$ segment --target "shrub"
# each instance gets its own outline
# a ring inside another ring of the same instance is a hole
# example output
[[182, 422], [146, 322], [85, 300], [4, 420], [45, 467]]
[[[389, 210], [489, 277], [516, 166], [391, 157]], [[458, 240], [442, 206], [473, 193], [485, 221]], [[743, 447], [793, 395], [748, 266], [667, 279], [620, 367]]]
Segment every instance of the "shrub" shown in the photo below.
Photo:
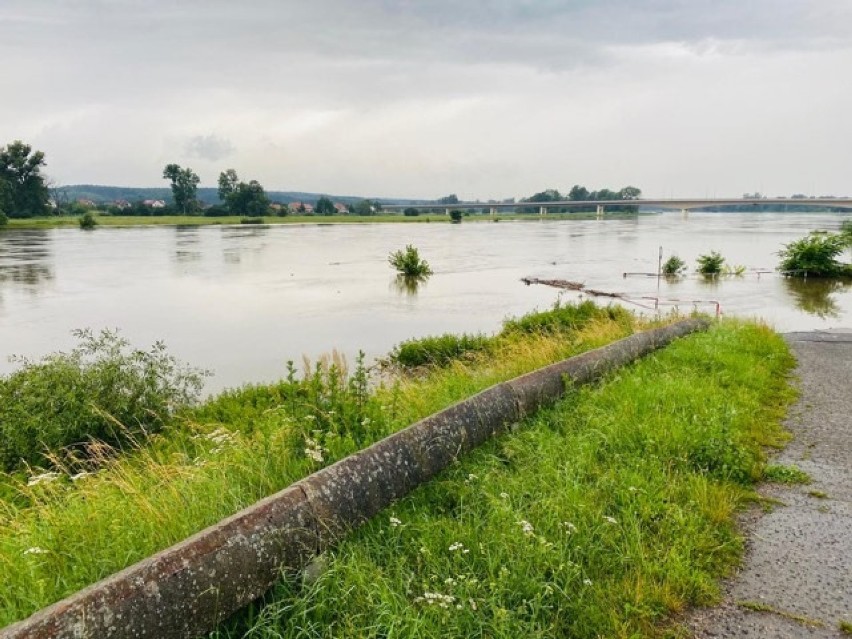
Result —
[[409, 208], [405, 208], [403, 212], [404, 216], [419, 216], [421, 212], [417, 209], [412, 207], [407, 207]]
[[8, 221], [8, 217], [1, 209], [0, 211], [0, 227], [7, 225]]
[[460, 210], [455, 209], [450, 212], [451, 223], [461, 223], [463, 214]]
[[778, 253], [781, 259], [778, 269], [788, 275], [801, 276], [814, 276], [829, 277], [841, 275], [852, 275], [852, 267], [843, 264], [836, 259], [843, 251], [846, 246], [847, 242], [842, 235], [815, 231], [805, 237], [785, 245], [783, 249]]
[[723, 269], [725, 261], [724, 257], [718, 251], [712, 251], [708, 254], [700, 255], [697, 259], [698, 266], [697, 271], [704, 275], [717, 275], [721, 273]]
[[264, 217], [243, 217], [239, 220], [241, 224], [264, 224]]
[[98, 223], [95, 217], [91, 211], [87, 211], [79, 218], [79, 224], [80, 228], [86, 230], [90, 230], [94, 228]]
[[120, 444], [159, 430], [174, 413], [194, 403], [201, 390], [204, 372], [186, 367], [167, 353], [163, 344], [157, 341], [148, 351], [131, 349], [129, 343], [114, 331], [102, 331], [98, 336], [87, 330], [73, 332], [80, 343], [69, 352], [52, 354], [38, 361], [20, 359], [22, 367], [9, 375], [0, 377], [0, 468], [11, 470], [21, 463], [44, 464], [48, 453], [96, 439], [112, 444]]
[[389, 263], [402, 275], [412, 277], [432, 275], [432, 271], [427, 261], [421, 259], [417, 248], [412, 245], [407, 245], [404, 250], [398, 250], [390, 254], [388, 258]]
[[576, 304], [562, 304], [557, 302], [551, 310], [527, 314], [521, 317], [505, 320], [501, 335], [509, 335], [513, 333], [553, 333], [579, 329], [593, 320], [606, 318], [621, 322], [630, 322], [630, 312], [618, 306], [600, 307], [590, 300]]
[[686, 270], [686, 263], [679, 257], [673, 254], [662, 264], [662, 272], [664, 275], [671, 276], [679, 275]]
[[419, 339], [414, 339], [405, 341], [396, 346], [390, 354], [391, 361], [403, 367], [412, 368], [427, 365], [444, 366], [454, 360], [459, 359], [468, 353], [484, 351], [490, 347], [491, 338], [481, 334], [465, 334], [457, 335], [448, 333], [438, 336], [430, 336]]

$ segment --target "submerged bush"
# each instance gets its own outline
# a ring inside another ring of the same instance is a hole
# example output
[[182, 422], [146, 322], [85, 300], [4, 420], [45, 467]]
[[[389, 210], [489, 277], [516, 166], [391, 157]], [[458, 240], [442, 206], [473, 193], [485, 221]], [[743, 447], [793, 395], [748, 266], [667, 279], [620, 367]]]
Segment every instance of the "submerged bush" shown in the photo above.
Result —
[[778, 253], [781, 259], [778, 269], [786, 274], [797, 276], [814, 276], [829, 277], [843, 275], [852, 275], [852, 267], [843, 264], [837, 259], [848, 244], [848, 240], [841, 234], [834, 234], [816, 231], [805, 237], [785, 245], [783, 249]]
[[241, 224], [264, 224], [264, 217], [243, 217], [239, 220]]
[[390, 356], [391, 361], [406, 368], [412, 368], [427, 365], [445, 366], [452, 361], [460, 358], [469, 353], [484, 351], [488, 349], [493, 338], [480, 334], [463, 334], [459, 335], [447, 333], [439, 336], [432, 336], [404, 341], [395, 347]]
[[432, 271], [427, 261], [420, 258], [418, 249], [412, 245], [407, 245], [404, 250], [398, 250], [390, 254], [387, 261], [402, 275], [407, 276], [422, 276], [431, 275]]
[[686, 263], [681, 258], [674, 254], [673, 254], [662, 264], [662, 272], [664, 275], [671, 276], [679, 275], [686, 270]]
[[97, 335], [88, 330], [74, 332], [80, 343], [69, 352], [52, 354], [38, 361], [19, 359], [23, 367], [7, 376], [0, 377], [0, 469], [11, 470], [23, 463], [44, 464], [49, 453], [95, 439], [112, 444], [120, 444], [159, 430], [175, 412], [194, 403], [201, 391], [204, 372], [186, 367], [166, 352], [164, 344], [157, 342], [147, 351], [133, 349], [117, 332], [103, 331]]
[[704, 275], [719, 275], [723, 270], [725, 259], [718, 251], [712, 251], [708, 254], [700, 255], [697, 259], [697, 271]]
[[453, 209], [450, 213], [451, 223], [461, 223], [463, 218], [463, 214], [461, 210]]
[[91, 211], [87, 211], [79, 218], [79, 225], [81, 229], [88, 230], [93, 229], [98, 224], [97, 220]]

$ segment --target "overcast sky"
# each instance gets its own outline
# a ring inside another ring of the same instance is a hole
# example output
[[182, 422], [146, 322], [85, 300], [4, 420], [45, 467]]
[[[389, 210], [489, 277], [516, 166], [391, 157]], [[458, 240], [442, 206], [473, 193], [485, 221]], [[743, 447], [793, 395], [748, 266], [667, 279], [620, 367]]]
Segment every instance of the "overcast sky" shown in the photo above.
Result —
[[453, 192], [466, 199], [523, 196], [547, 188], [639, 186], [647, 196], [738, 196], [745, 192], [852, 195], [852, 0], [226, 0], [0, 0], [0, 145], [19, 138], [46, 152], [49, 175], [58, 182], [163, 187], [162, 167], [171, 161], [190, 166], [212, 187], [222, 169], [234, 167], [243, 179], [258, 179], [266, 188], [373, 196], [438, 197]]

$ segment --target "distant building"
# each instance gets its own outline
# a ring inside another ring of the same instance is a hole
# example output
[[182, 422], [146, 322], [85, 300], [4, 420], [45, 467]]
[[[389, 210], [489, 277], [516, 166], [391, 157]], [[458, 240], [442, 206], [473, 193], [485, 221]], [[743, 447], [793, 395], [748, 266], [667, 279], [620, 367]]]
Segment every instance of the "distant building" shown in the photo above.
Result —
[[334, 203], [334, 207], [336, 211], [337, 214], [342, 215], [346, 215], [350, 212], [349, 211], [348, 207], [344, 204], [340, 203]]
[[310, 215], [314, 214], [314, 207], [311, 203], [297, 202], [292, 202], [289, 206], [290, 211], [297, 214]]
[[165, 208], [166, 204], [164, 200], [156, 200], [148, 199], [143, 201], [143, 205], [152, 208], [160, 209], [161, 208]]
[[84, 198], [79, 198], [75, 201], [79, 204], [88, 207], [93, 208], [96, 206], [95, 202], [90, 199]]
[[123, 200], [115, 200], [111, 205], [118, 209], [123, 210], [131, 208], [130, 202]]

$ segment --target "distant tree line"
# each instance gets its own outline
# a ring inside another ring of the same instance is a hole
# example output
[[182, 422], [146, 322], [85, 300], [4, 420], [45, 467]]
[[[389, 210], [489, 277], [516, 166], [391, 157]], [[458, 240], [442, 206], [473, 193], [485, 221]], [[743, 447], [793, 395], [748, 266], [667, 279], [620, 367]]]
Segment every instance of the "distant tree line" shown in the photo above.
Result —
[[[575, 185], [565, 194], [556, 189], [548, 189], [521, 200], [523, 202], [542, 204], [561, 201], [588, 202], [620, 200], [628, 201], [639, 199], [642, 191], [637, 187], [627, 186], [615, 191], [605, 188], [595, 191], [589, 191], [585, 186]], [[587, 206], [555, 207], [548, 208], [548, 212], [573, 212], [596, 211], [596, 205]], [[638, 205], [607, 205], [607, 212], [638, 212]], [[517, 212], [538, 213], [539, 206], [533, 207], [518, 207]]]

